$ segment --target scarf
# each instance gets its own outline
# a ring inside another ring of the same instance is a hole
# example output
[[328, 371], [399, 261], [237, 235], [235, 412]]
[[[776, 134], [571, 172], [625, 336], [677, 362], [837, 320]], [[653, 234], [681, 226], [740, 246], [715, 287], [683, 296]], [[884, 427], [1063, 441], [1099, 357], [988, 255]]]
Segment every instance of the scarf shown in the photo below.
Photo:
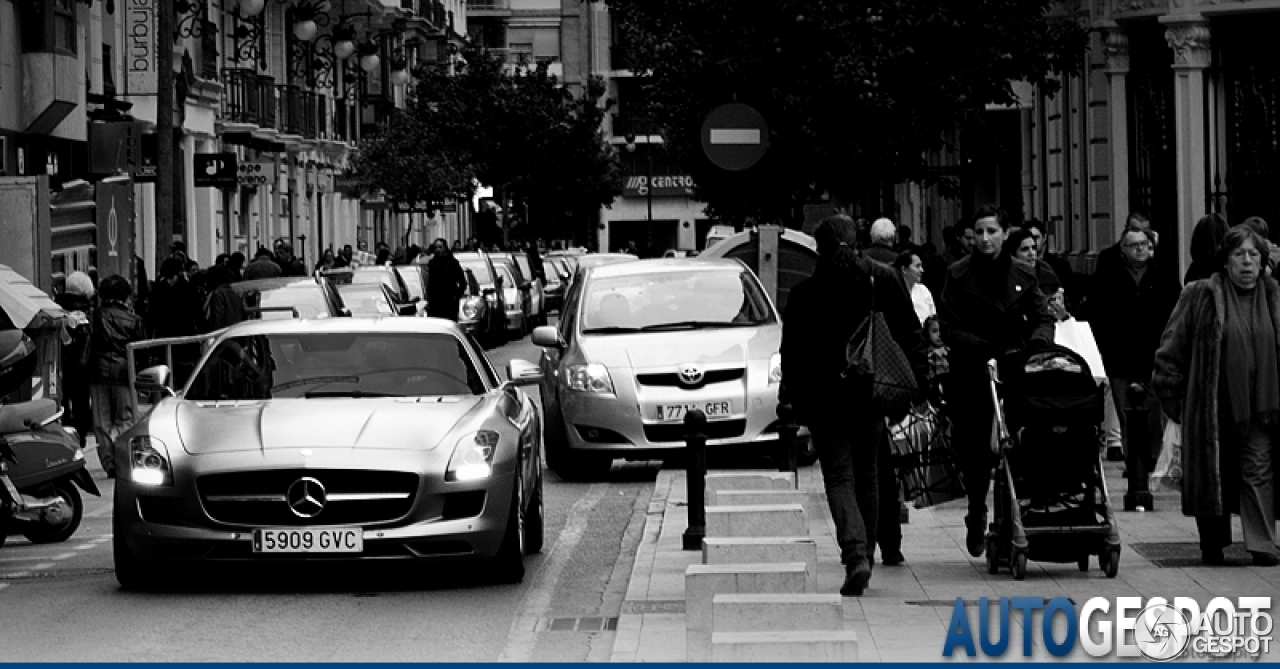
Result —
[[1247, 433], [1251, 421], [1256, 419], [1266, 426], [1273, 426], [1280, 415], [1280, 366], [1277, 359], [1277, 336], [1268, 306], [1266, 291], [1261, 285], [1249, 291], [1240, 290], [1229, 279], [1224, 282], [1225, 299], [1222, 355], [1223, 359], [1222, 373], [1230, 406], [1230, 414], [1237, 428]]

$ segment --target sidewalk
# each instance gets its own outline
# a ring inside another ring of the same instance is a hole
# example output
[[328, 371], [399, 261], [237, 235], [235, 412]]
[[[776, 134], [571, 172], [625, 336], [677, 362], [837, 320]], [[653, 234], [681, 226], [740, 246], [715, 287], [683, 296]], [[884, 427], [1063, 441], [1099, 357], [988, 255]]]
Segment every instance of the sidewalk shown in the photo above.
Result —
[[[845, 598], [846, 617], [858, 635], [860, 661], [939, 661], [956, 596], [975, 603], [980, 596], [1067, 596], [1078, 605], [1095, 596], [1190, 596], [1204, 605], [1210, 598], [1280, 594], [1280, 568], [1230, 567], [1200, 567], [1195, 521], [1182, 515], [1176, 493], [1158, 493], [1155, 512], [1117, 514], [1123, 545], [1118, 578], [1107, 579], [1092, 559], [1089, 572], [1080, 572], [1075, 564], [1030, 563], [1026, 580], [1016, 582], [1005, 568], [995, 576], [988, 575], [984, 558], [971, 559], [964, 546], [963, 499], [928, 509], [911, 509], [909, 524], [903, 526], [905, 565], [893, 568], [877, 564], [868, 591], [861, 598]], [[617, 629], [612, 662], [685, 662], [684, 572], [687, 566], [701, 562], [701, 551], [682, 551], [681, 536], [687, 526], [687, 491], [684, 471], [663, 470], [658, 476]], [[818, 592], [837, 593], [844, 577], [818, 466], [801, 469], [798, 486], [811, 493], [808, 510], [811, 532], [819, 551]], [[1120, 463], [1107, 463], [1108, 483], [1113, 503], [1121, 509], [1125, 486]], [[1016, 618], [1011, 628], [1011, 649], [1003, 659], [1021, 662], [1021, 626]], [[1040, 629], [1035, 629], [1035, 659], [1051, 659], [1040, 645]], [[1092, 660], [1077, 650], [1067, 660]], [[1267, 660], [1280, 659], [1280, 651], [1274, 644]], [[1237, 544], [1227, 557], [1244, 558]], [[1237, 517], [1233, 537], [1241, 540]]]

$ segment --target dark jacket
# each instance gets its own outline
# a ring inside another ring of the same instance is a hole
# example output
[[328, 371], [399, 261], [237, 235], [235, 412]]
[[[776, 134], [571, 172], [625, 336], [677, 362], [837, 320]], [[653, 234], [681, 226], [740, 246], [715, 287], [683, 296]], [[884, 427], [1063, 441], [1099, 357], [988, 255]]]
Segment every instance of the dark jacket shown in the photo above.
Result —
[[202, 316], [203, 300], [199, 292], [188, 280], [181, 278], [171, 286], [166, 280], [157, 281], [152, 287], [146, 321], [147, 330], [151, 337], [157, 338], [191, 336], [199, 333]]
[[878, 244], [872, 244], [864, 250], [865, 255], [872, 259], [883, 263], [892, 266], [899, 254], [899, 253], [889, 246]]
[[853, 334], [868, 316], [871, 308], [870, 276], [875, 276], [875, 309], [883, 313], [894, 339], [906, 354], [915, 371], [920, 388], [924, 388], [928, 364], [926, 347], [913, 306], [900, 273], [863, 256], [849, 272], [821, 264], [814, 275], [795, 286], [790, 292], [783, 322], [781, 353], [785, 389], [783, 399], [791, 403], [800, 422], [807, 425], [826, 420], [844, 420], [850, 412], [869, 405], [869, 386], [859, 386], [841, 376], [847, 366], [846, 347]]
[[305, 266], [300, 260], [295, 257], [287, 261], [282, 260], [278, 261], [282, 276], [291, 277], [304, 277], [308, 275]]
[[63, 381], [68, 384], [87, 384], [89, 376], [90, 341], [92, 334], [93, 305], [91, 299], [78, 294], [64, 293], [56, 297], [56, 303], [77, 321], [77, 325], [69, 330], [71, 342], [63, 344], [61, 358]]
[[427, 291], [428, 314], [433, 317], [446, 318], [456, 320], [458, 311], [458, 301], [468, 288], [466, 276], [456, 258], [450, 252], [445, 254], [433, 256], [427, 263], [428, 280]]
[[[1072, 311], [1083, 301], [1084, 296], [1080, 294], [1080, 288], [1077, 284], [1077, 277], [1069, 261], [1065, 258], [1056, 254], [1046, 252], [1041, 259], [1052, 271], [1056, 277], [1059, 286], [1066, 291], [1066, 303], [1068, 311]], [[1042, 287], [1042, 292], [1048, 295], [1054, 292]]]
[[282, 276], [282, 271], [280, 266], [275, 261], [265, 258], [262, 258], [254, 260], [247, 265], [244, 271], [244, 280], [254, 280], [266, 278], [273, 278]]
[[204, 309], [205, 330], [210, 332], [230, 326], [248, 319], [243, 298], [231, 288], [230, 284], [223, 284], [215, 289], [207, 298]]
[[1190, 265], [1183, 279], [1183, 284], [1189, 284], [1195, 281], [1209, 278], [1216, 272], [1218, 268], [1215, 263], [1209, 262], [1204, 262], [1197, 260], [1193, 260]]
[[1175, 273], [1164, 266], [1158, 258], [1151, 258], [1140, 282], [1136, 282], [1124, 261], [1100, 265], [1093, 278], [1094, 284], [1089, 299], [1089, 322], [1109, 377], [1144, 383], [1151, 376], [1153, 359], [1169, 316], [1178, 300], [1181, 288]]
[[90, 368], [91, 382], [100, 384], [123, 385], [128, 384], [127, 344], [147, 339], [142, 319], [119, 302], [107, 301], [95, 313], [91, 338], [91, 359]]
[[1024, 348], [1034, 340], [1050, 344], [1054, 338], [1054, 319], [1048, 309], [1046, 297], [1039, 288], [1037, 279], [1031, 268], [1011, 260], [1007, 254], [1002, 253], [992, 261], [972, 253], [949, 267], [946, 283], [937, 305], [944, 339], [951, 349], [949, 360], [952, 373], [982, 374], [987, 360], [1000, 357], [1007, 351]]
[[[1231, 448], [1231, 440], [1221, 440], [1220, 408], [1224, 304], [1228, 280], [1221, 274], [1214, 274], [1209, 279], [1192, 283], [1184, 288], [1163, 332], [1155, 358], [1152, 379], [1153, 390], [1163, 403], [1176, 400], [1182, 403], [1182, 510], [1185, 515], [1222, 515], [1238, 508], [1239, 454]], [[1280, 333], [1280, 287], [1274, 279], [1262, 278], [1257, 289], [1265, 291], [1274, 328]], [[1280, 511], [1280, 495], [1274, 501]]]

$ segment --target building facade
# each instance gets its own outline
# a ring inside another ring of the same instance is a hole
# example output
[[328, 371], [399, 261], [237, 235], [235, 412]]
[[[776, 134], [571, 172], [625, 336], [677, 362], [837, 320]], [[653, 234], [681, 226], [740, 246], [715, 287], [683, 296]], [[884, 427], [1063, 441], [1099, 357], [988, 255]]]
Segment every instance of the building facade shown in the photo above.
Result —
[[[151, 274], [166, 251], [156, 248], [157, 226], [169, 225], [195, 261], [207, 267], [219, 253], [252, 252], [282, 238], [293, 243], [297, 254], [311, 265], [324, 249], [385, 243], [394, 249], [438, 237], [460, 238], [468, 221], [468, 206], [445, 206], [445, 212], [380, 201], [378, 194], [357, 192], [346, 172], [361, 135], [372, 132], [391, 109], [404, 104], [413, 69], [423, 62], [450, 60], [467, 33], [463, 0], [188, 0], [176, 2], [173, 63], [158, 63], [158, 0], [54, 0], [39, 2], [0, 1], [0, 177], [45, 176], [50, 213], [47, 222], [30, 224], [36, 240], [47, 234], [52, 263], [36, 283], [49, 290], [61, 276], [96, 265], [102, 275], [120, 267], [118, 258], [137, 255]], [[174, 69], [174, 212], [156, 212], [158, 72], [164, 65]], [[226, 157], [235, 160], [235, 179], [207, 187], [196, 172]]]

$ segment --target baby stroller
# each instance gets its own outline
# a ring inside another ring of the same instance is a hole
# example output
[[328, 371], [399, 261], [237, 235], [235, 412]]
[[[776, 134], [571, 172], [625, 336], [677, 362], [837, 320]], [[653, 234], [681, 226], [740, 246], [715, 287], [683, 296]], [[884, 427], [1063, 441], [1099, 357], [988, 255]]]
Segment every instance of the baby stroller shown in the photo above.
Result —
[[1097, 555], [1100, 568], [1109, 579], [1117, 575], [1120, 550], [1119, 534], [1103, 469], [1099, 435], [1103, 412], [1103, 395], [1082, 356], [1064, 347], [1050, 345], [1017, 352], [1005, 358], [998, 368], [994, 360], [988, 364], [995, 410], [998, 463], [992, 523], [986, 538], [987, 571], [994, 575], [1007, 564], [1016, 580], [1025, 579], [1028, 559], [1044, 562], [1077, 563], [1081, 571], [1088, 571], [1090, 555]]

